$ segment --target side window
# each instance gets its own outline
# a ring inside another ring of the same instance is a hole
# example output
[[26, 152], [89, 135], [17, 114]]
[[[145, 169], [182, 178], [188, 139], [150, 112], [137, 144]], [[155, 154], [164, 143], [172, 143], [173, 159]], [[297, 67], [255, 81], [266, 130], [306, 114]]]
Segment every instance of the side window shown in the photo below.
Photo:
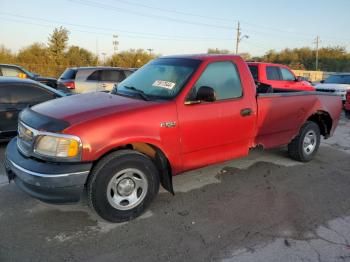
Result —
[[43, 102], [54, 98], [54, 95], [46, 90], [34, 85], [12, 85], [11, 87], [10, 85], [11, 91], [11, 103], [26, 103], [31, 104]]
[[209, 64], [203, 73], [197, 81], [193, 88], [192, 94], [197, 94], [200, 87], [205, 86], [210, 87], [214, 89], [216, 93], [216, 100], [222, 100], [242, 97], [243, 91], [241, 83], [240, 78], [236, 65], [228, 61], [223, 62], [216, 62]]
[[13, 68], [4, 67], [0, 70], [2, 71], [2, 75], [8, 77], [16, 77], [21, 73], [22, 73], [19, 69]]
[[118, 70], [104, 70], [102, 71], [101, 72], [101, 81], [115, 82], [119, 82], [123, 79], [122, 76], [121, 72]]
[[89, 81], [100, 81], [101, 70], [97, 70], [95, 71], [87, 77], [88, 82]]
[[130, 76], [130, 75], [134, 73], [133, 71], [124, 71], [125, 77], [126, 78]]
[[10, 91], [8, 86], [0, 86], [0, 104], [6, 104], [10, 103]]
[[268, 80], [277, 80], [277, 81], [281, 80], [279, 71], [279, 67], [273, 66], [267, 66], [266, 69], [266, 75]]
[[281, 70], [282, 78], [285, 81], [295, 81], [295, 76], [286, 68], [281, 67], [280, 70]]

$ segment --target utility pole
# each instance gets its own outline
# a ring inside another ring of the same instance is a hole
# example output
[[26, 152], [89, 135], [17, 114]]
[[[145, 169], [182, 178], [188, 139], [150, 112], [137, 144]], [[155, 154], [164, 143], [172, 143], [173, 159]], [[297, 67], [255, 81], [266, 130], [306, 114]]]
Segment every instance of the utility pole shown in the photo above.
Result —
[[113, 35], [113, 43], [112, 41], [114, 48], [114, 52], [115, 54], [118, 50], [119, 43], [118, 39], [118, 35]]
[[237, 33], [236, 40], [236, 55], [238, 54], [239, 50], [239, 45], [241, 41], [245, 38], [247, 39], [250, 37], [247, 35], [241, 36], [242, 34], [239, 20], [238, 22], [237, 31], [236, 35]]
[[315, 67], [317, 72], [318, 70], [319, 54], [319, 50], [320, 38], [318, 35], [314, 43], [315, 45], [316, 43], [316, 65]]
[[96, 62], [96, 66], [100, 65], [99, 64], [99, 54], [98, 43], [98, 39], [96, 36], [96, 59], [97, 57]]
[[239, 46], [241, 35], [241, 33], [240, 22], [238, 21], [236, 40], [236, 55], [238, 54]]

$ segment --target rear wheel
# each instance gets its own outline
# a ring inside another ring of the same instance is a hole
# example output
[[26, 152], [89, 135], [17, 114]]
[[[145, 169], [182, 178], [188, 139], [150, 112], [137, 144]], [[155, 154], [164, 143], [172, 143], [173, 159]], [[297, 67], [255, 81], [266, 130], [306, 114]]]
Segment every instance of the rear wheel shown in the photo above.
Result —
[[139, 216], [149, 205], [158, 193], [159, 187], [159, 177], [157, 169], [150, 158], [140, 153], [130, 150], [123, 150], [111, 154], [102, 159], [94, 168], [88, 182], [88, 198], [90, 206], [104, 219], [111, 222], [121, 222], [130, 220]]
[[319, 127], [316, 123], [308, 121], [302, 127], [298, 135], [292, 141], [288, 146], [288, 152], [290, 157], [298, 161], [305, 162], [311, 161], [317, 152], [320, 144], [320, 131]]

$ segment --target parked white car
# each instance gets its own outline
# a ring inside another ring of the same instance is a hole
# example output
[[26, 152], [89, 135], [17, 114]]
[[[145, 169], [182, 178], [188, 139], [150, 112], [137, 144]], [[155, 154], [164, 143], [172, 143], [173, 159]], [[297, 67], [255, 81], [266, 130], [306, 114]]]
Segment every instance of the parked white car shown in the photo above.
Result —
[[346, 99], [346, 96], [347, 90], [350, 90], [350, 73], [342, 73], [340, 74], [336, 74], [330, 75], [327, 79], [323, 80], [318, 84], [315, 86], [317, 91], [334, 93], [342, 97], [342, 99], [345, 103]]

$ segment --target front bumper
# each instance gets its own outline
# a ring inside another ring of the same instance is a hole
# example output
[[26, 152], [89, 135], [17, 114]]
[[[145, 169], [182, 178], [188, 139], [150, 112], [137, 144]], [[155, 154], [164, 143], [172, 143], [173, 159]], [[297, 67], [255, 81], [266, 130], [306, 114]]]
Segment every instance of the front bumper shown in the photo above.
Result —
[[53, 163], [45, 162], [31, 158], [27, 158], [20, 153], [17, 148], [17, 138], [13, 138], [7, 147], [5, 154], [5, 169], [10, 182], [13, 179], [18, 187], [33, 197], [46, 202], [55, 203], [61, 203], [76, 202], [80, 200], [80, 197], [93, 163]]

